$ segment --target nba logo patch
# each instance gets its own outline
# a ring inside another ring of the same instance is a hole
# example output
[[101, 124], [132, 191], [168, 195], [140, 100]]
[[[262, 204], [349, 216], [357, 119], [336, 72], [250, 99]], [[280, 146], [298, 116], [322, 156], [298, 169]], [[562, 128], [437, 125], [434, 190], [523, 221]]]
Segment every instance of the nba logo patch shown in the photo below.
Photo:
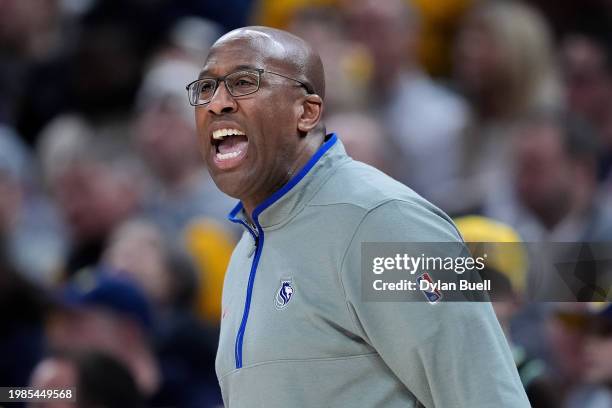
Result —
[[276, 291], [275, 300], [275, 304], [276, 308], [280, 310], [285, 308], [288, 304], [292, 298], [294, 293], [294, 288], [292, 284], [292, 280], [290, 277], [281, 279], [280, 287]]
[[[429, 303], [433, 304], [438, 302], [443, 297], [441, 292], [437, 289], [430, 289], [428, 290], [421, 290], [424, 295]], [[426, 281], [430, 283], [429, 287], [433, 286], [433, 280], [427, 272], [417, 277], [416, 281], [419, 288], [421, 287], [421, 281]]]

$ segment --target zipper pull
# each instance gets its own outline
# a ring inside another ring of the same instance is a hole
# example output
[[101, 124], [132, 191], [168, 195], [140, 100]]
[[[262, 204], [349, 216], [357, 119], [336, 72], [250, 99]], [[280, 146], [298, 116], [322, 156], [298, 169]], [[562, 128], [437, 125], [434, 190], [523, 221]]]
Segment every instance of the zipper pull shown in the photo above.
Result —
[[253, 255], [257, 247], [258, 243], [258, 236], [257, 238], [253, 237], [253, 244], [251, 247], [250, 251], [248, 255], [248, 258], [251, 258]]

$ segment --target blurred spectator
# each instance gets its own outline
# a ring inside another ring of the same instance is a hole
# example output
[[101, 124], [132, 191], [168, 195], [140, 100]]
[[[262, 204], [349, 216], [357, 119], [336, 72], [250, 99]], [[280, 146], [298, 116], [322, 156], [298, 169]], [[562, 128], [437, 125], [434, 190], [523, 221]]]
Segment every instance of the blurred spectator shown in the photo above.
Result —
[[[460, 18], [468, 7], [472, 5], [475, 0], [446, 0], [442, 1], [420, 0], [402, 0], [407, 4], [413, 6], [421, 17], [421, 23], [419, 47], [419, 56], [428, 71], [436, 76], [447, 75], [449, 70], [452, 39], [456, 31]], [[351, 0], [261, 0], [255, 2], [254, 21], [258, 24], [290, 30], [298, 15], [306, 9], [340, 9], [351, 6]], [[324, 67], [329, 66], [324, 62]]]
[[[131, 220], [121, 225], [113, 234], [104, 253], [103, 262], [111, 266], [113, 270], [131, 277], [144, 291], [161, 313], [170, 314], [175, 311], [191, 312], [195, 310], [198, 297], [205, 294], [220, 302], [221, 293], [215, 293], [209, 289], [207, 279], [211, 277], [206, 269], [196, 269], [196, 264], [190, 259], [187, 250], [182, 248], [180, 243], [174, 242], [164, 235], [160, 229], [148, 221], [142, 220]], [[218, 315], [213, 319], [208, 319], [209, 315], [203, 315], [214, 328], [218, 325]], [[222, 260], [226, 260], [224, 252], [219, 250], [214, 256]], [[214, 354], [216, 346], [214, 337], [208, 345]], [[211, 236], [208, 240], [220, 241], [221, 235]]]
[[109, 408], [118, 408], [127, 406], [136, 408], [145, 406], [144, 399], [128, 369], [115, 359], [102, 353], [91, 352], [79, 357], [77, 363], [78, 372], [77, 391], [77, 400], [80, 407], [91, 408], [102, 406]]
[[[173, 299], [177, 297], [178, 288], [182, 286], [194, 286], [195, 276], [186, 278], [181, 276], [180, 271], [176, 274], [169, 270], [168, 253], [162, 233], [153, 225], [145, 221], [131, 220], [120, 225], [108, 240], [108, 244], [103, 253], [102, 262], [107, 265], [111, 266], [110, 272], [125, 276], [138, 284], [143, 290], [149, 299], [156, 307], [158, 312], [173, 306]], [[182, 284], [186, 280], [192, 285]], [[177, 288], [173, 288], [176, 283]]]
[[140, 393], [130, 372], [118, 361], [104, 353], [94, 352], [86, 352], [84, 353], [54, 353], [42, 360], [37, 366], [32, 375], [30, 386], [39, 389], [60, 389], [72, 388], [75, 393], [75, 402], [61, 401], [52, 401], [30, 404], [30, 408], [93, 408], [100, 407], [113, 408], [132, 407], [136, 408], [144, 407], [144, 399]]
[[[453, 219], [473, 256], [488, 254], [486, 265], [502, 274], [507, 283], [502, 285], [506, 290], [501, 293], [508, 295], [510, 290], [516, 302], [523, 302], [527, 283], [526, 275], [529, 265], [528, 253], [519, 234], [510, 226], [494, 219], [476, 215], [468, 215]], [[500, 319], [503, 328], [509, 333], [509, 326], [504, 324], [508, 320]]]
[[290, 31], [307, 41], [320, 55], [324, 66], [326, 87], [325, 100], [325, 115], [351, 110], [362, 110], [369, 106], [370, 90], [374, 64], [371, 54], [367, 48], [348, 37], [346, 22], [338, 9], [329, 7], [307, 7], [296, 11], [289, 27]]
[[253, 19], [258, 24], [284, 29], [288, 29], [289, 24], [294, 18], [296, 13], [304, 9], [311, 7], [333, 7], [338, 5], [339, 0], [287, 0], [283, 1], [271, 0], [260, 0], [255, 3], [253, 11]]
[[612, 166], [612, 109], [608, 103], [612, 98], [612, 45], [609, 38], [605, 37], [600, 38], [594, 35], [583, 33], [571, 33], [564, 38], [561, 51], [561, 58], [568, 101], [568, 108], [590, 121], [597, 131], [602, 149], [602, 156], [599, 169], [599, 180], [609, 179], [612, 184], [611, 170]]
[[[104, 253], [103, 262], [112, 267], [111, 271], [130, 277], [142, 288], [156, 307], [158, 312], [166, 315], [175, 312], [191, 312], [195, 310], [197, 298], [202, 295], [200, 291], [208, 285], [206, 270], [201, 276], [189, 256], [187, 251], [164, 235], [160, 229], [150, 222], [145, 220], [130, 220], [120, 226], [112, 236]], [[206, 294], [220, 301], [220, 297], [209, 290], [204, 290]], [[215, 339], [211, 339], [210, 347], [213, 353], [215, 348]], [[218, 318], [210, 322], [214, 326], [218, 325]], [[219, 257], [224, 260], [224, 254], [220, 252]]]
[[568, 397], [581, 385], [584, 373], [585, 365], [584, 347], [585, 335], [583, 328], [576, 316], [581, 314], [584, 308], [584, 304], [568, 303], [550, 304], [547, 313], [547, 319], [544, 327], [547, 333], [546, 344], [551, 362], [560, 383], [559, 392], [563, 399], [565, 408], [577, 408], [582, 405], [568, 405]]
[[[555, 315], [557, 324], [550, 327], [556, 329], [551, 343], [556, 353], [557, 360], [563, 363], [564, 373], [572, 377], [571, 387], [566, 387], [567, 396], [564, 408], [604, 408], [612, 405], [612, 308], [608, 302], [602, 302], [570, 307], [559, 307]], [[566, 332], [565, 342], [561, 336], [562, 329]], [[578, 338], [578, 342], [570, 343], [566, 341]], [[560, 349], [560, 345], [570, 346]], [[571, 362], [573, 366], [567, 366]]]
[[105, 253], [104, 262], [112, 267], [105, 271], [114, 275], [129, 277], [142, 288], [152, 302], [156, 312], [155, 337], [155, 347], [162, 374], [163, 382], [162, 388], [156, 399], [157, 403], [170, 405], [175, 404], [186, 407], [201, 407], [219, 403], [219, 391], [214, 369], [214, 362], [218, 337], [216, 330], [217, 320], [208, 327], [196, 318], [194, 307], [199, 286], [197, 273], [190, 259], [181, 250], [173, 248], [168, 241], [155, 226], [145, 221], [134, 220], [123, 224], [113, 236]]
[[601, 130], [612, 131], [608, 127], [612, 126], [612, 114], [607, 104], [612, 93], [612, 58], [605, 38], [600, 39], [588, 34], [572, 33], [564, 38], [561, 50], [561, 59], [569, 109], [590, 121]]
[[185, 314], [175, 313], [162, 319], [154, 313], [143, 291], [124, 277], [118, 277], [107, 268], [94, 270], [83, 270], [61, 291], [59, 307], [50, 315], [47, 327], [47, 335], [50, 348], [62, 352], [105, 352], [126, 366], [134, 378], [139, 390], [153, 406], [173, 406], [189, 408], [199, 408], [213, 407], [220, 403], [220, 394], [214, 372], [214, 355], [210, 348], [214, 347], [216, 335], [198, 323], [196, 319]]
[[[145, 220], [130, 220], [120, 226], [112, 236], [104, 253], [103, 262], [111, 266], [111, 270], [118, 274], [128, 276], [139, 284], [164, 318], [171, 318], [176, 312], [189, 314], [197, 310], [211, 327], [217, 328], [220, 318], [220, 307], [222, 283], [227, 262], [233, 248], [231, 238], [215, 221], [200, 219], [190, 225], [185, 235], [186, 250], [167, 238], [156, 226]], [[216, 336], [211, 333], [211, 338], [200, 345], [213, 354], [216, 350]]]
[[[147, 37], [139, 36], [133, 24], [119, 21], [99, 21], [91, 20], [70, 32], [68, 39], [62, 42], [64, 48], [52, 58], [28, 66], [27, 75], [22, 81], [23, 92], [24, 96], [15, 121], [17, 128], [24, 137], [34, 145], [37, 141], [41, 130], [53, 119], [68, 112], [75, 112], [86, 117], [97, 128], [113, 134], [126, 133], [127, 119], [141, 78], [143, 63], [146, 59], [148, 49], [143, 43]], [[53, 81], [45, 80], [53, 77]]]
[[516, 136], [513, 151], [514, 172], [512, 188], [510, 194], [484, 210], [487, 214], [515, 226], [525, 241], [544, 241], [595, 242], [612, 240], [612, 214], [597, 200], [597, 159], [599, 152], [597, 138], [587, 123], [567, 114], [558, 112], [544, 112], [534, 114], [523, 121]]
[[0, 235], [4, 236], [7, 254], [20, 272], [35, 284], [49, 285], [55, 281], [65, 247], [61, 224], [55, 210], [50, 204], [48, 198], [40, 192], [35, 178], [37, 174], [32, 156], [27, 148], [10, 128], [0, 125]]
[[523, 244], [519, 235], [509, 226], [491, 219], [479, 216], [464, 216], [454, 220], [468, 246], [473, 257], [486, 257], [486, 267], [480, 273], [482, 280], [490, 280], [492, 306], [510, 345], [520, 377], [532, 407], [537, 408], [558, 407], [561, 401], [551, 371], [546, 365], [544, 361], [529, 354], [525, 348], [513, 341], [511, 325], [520, 312], [525, 300], [526, 277], [528, 268], [527, 251]]
[[43, 324], [49, 302], [45, 293], [23, 277], [23, 274], [12, 265], [7, 255], [5, 246], [0, 232], [0, 385], [5, 386], [24, 387], [28, 382], [29, 374], [42, 355], [44, 350]]
[[161, 384], [161, 377], [158, 363], [155, 357], [153, 348], [149, 341], [153, 323], [153, 316], [148, 302], [143, 293], [127, 280], [112, 278], [101, 275], [99, 271], [83, 270], [61, 292], [60, 306], [50, 317], [47, 334], [51, 349], [62, 351], [87, 351], [94, 350], [108, 353], [126, 365], [134, 377], [141, 392], [149, 398], [157, 392]]
[[559, 103], [560, 89], [554, 67], [554, 58], [551, 34], [547, 23], [540, 14], [526, 4], [514, 1], [485, 1], [477, 4], [468, 14], [458, 35], [456, 46], [455, 67], [456, 79], [475, 109], [475, 113], [479, 119], [507, 119], [532, 109], [550, 105], [554, 107]]
[[437, 77], [449, 75], [451, 69], [452, 44], [462, 17], [465, 13], [476, 0], [446, 0], [442, 1], [420, 0], [407, 0], [417, 9], [421, 19], [421, 27], [419, 52], [420, 58], [429, 73]]
[[363, 162], [377, 168], [382, 171], [389, 174], [390, 170], [389, 158], [391, 155], [387, 152], [390, 142], [381, 123], [375, 117], [364, 112], [347, 112], [345, 113], [340, 113], [329, 116], [325, 121], [328, 131], [337, 133], [341, 140], [349, 156], [356, 160]]
[[[422, 71], [417, 59], [417, 50], [419, 27], [419, 19], [414, 10], [400, 0], [392, 0], [381, 2], [370, 0], [348, 1], [344, 9], [352, 37], [366, 46], [375, 62], [372, 86], [373, 97], [370, 103], [385, 125], [387, 132], [399, 148], [401, 154], [395, 161], [394, 176], [436, 203], [444, 206], [456, 197], [448, 197], [446, 185], [456, 174], [458, 164], [459, 138], [467, 120], [467, 108], [462, 99], [435, 83]], [[436, 166], [431, 165], [431, 157], [436, 157]]]
[[118, 224], [132, 215], [139, 209], [146, 185], [146, 179], [139, 163], [131, 153], [130, 148], [125, 142], [98, 134], [81, 119], [72, 117], [59, 118], [47, 127], [41, 140], [40, 153], [45, 176], [64, 219], [71, 239], [71, 247], [67, 256], [64, 269], [66, 274], [71, 275], [81, 268], [96, 265], [109, 235]]
[[25, 149], [20, 142], [9, 129], [2, 127], [0, 130], [0, 185], [1, 192], [0, 197], [0, 231], [4, 237], [9, 234], [13, 229], [17, 221], [19, 212], [22, 205], [22, 186], [23, 176], [22, 172], [26, 169], [25, 163], [26, 159], [26, 154]]
[[34, 0], [4, 0], [0, 6], [0, 50], [11, 51], [16, 55], [38, 58], [52, 51], [60, 39], [58, 32], [59, 13], [60, 9], [58, 0], [52, 0], [46, 1], [42, 4]]
[[455, 76], [458, 85], [468, 99], [473, 110], [473, 119], [466, 132], [462, 144], [461, 177], [451, 194], [455, 199], [448, 210], [452, 212], [479, 212], [482, 203], [496, 194], [498, 185], [507, 182], [512, 128], [516, 119], [533, 109], [556, 108], [562, 103], [561, 89], [555, 67], [551, 36], [546, 21], [528, 5], [514, 1], [481, 1], [469, 12], [459, 32], [455, 47]]
[[612, 406], [612, 304], [606, 302], [594, 305], [587, 316], [586, 329], [587, 335], [585, 345], [585, 368], [584, 375], [585, 381], [593, 386], [589, 393], [588, 400], [583, 402], [582, 408], [602, 408]]
[[34, 0], [5, 0], [0, 3], [0, 122], [8, 123], [14, 125], [20, 111], [21, 105], [29, 102], [29, 95], [26, 90], [28, 86], [29, 70], [32, 64], [41, 63], [53, 57], [65, 46], [60, 17], [59, 0], [52, 0], [41, 2]]

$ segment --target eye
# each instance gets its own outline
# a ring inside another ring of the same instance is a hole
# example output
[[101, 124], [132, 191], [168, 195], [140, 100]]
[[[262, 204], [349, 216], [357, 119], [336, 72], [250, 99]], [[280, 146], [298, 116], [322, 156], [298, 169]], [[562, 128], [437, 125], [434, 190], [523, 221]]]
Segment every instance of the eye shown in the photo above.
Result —
[[211, 92], [214, 88], [214, 83], [211, 81], [205, 81], [200, 84], [200, 92], [203, 93]]
[[259, 85], [258, 76], [256, 73], [248, 72], [236, 72], [226, 79], [231, 92], [235, 96], [240, 96], [249, 94], [253, 93], [257, 91]]
[[249, 88], [257, 85], [257, 79], [250, 76], [242, 76], [238, 78], [237, 78], [233, 81], [233, 85], [236, 87], [241, 88]]
[[236, 83], [236, 85], [241, 86], [249, 86], [254, 84], [254, 82], [252, 80], [248, 79], [239, 79]]

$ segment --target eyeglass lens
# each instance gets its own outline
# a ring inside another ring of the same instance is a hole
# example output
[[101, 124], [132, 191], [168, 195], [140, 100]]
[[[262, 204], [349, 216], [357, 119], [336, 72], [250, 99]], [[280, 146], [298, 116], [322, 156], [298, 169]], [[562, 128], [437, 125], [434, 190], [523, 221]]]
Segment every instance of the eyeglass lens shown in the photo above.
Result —
[[218, 80], [214, 79], [204, 79], [197, 82], [193, 83], [190, 89], [190, 98], [193, 104], [201, 104], [208, 103], [214, 95], [218, 82], [224, 81], [229, 92], [233, 97], [244, 96], [256, 92], [259, 87], [259, 72], [240, 71], [228, 75], [223, 79]]

